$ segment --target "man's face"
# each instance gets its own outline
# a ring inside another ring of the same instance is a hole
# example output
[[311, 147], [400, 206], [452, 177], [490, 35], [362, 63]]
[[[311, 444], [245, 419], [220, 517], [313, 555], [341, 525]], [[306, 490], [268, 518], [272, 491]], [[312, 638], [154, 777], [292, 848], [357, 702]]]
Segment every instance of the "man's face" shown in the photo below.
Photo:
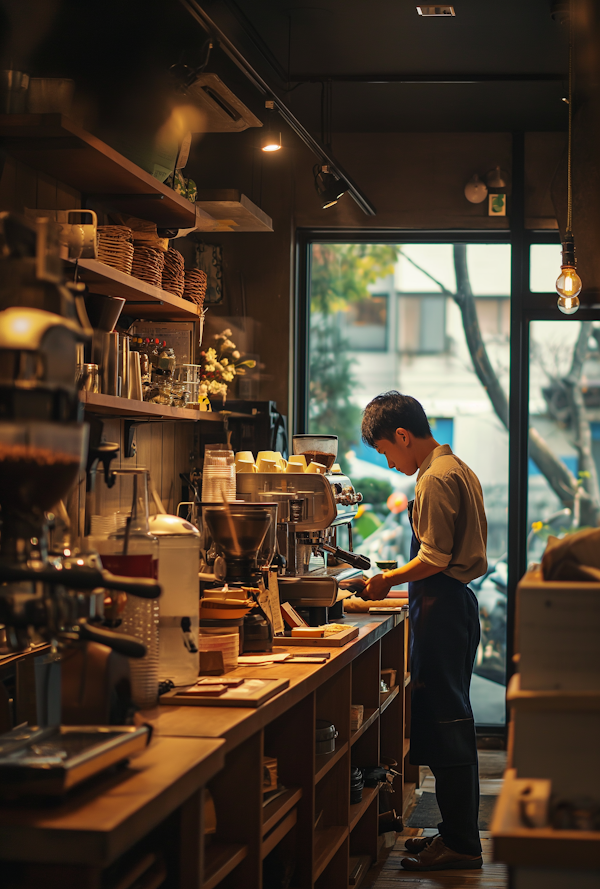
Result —
[[412, 475], [418, 470], [418, 465], [414, 455], [414, 449], [412, 446], [412, 436], [410, 432], [404, 429], [400, 428], [395, 431], [393, 442], [387, 439], [380, 439], [375, 442], [375, 447], [377, 452], [385, 456], [387, 460], [389, 468], [394, 469], [408, 476]]

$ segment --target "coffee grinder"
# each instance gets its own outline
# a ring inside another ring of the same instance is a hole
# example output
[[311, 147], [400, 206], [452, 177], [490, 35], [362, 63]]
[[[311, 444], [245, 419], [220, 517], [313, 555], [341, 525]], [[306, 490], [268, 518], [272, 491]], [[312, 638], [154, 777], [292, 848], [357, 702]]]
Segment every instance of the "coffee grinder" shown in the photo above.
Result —
[[273, 626], [263, 607], [268, 608], [264, 579], [264, 574], [269, 568], [275, 552], [275, 535], [277, 524], [277, 504], [271, 504], [234, 502], [220, 505], [206, 504], [202, 505], [203, 549], [206, 562], [214, 564], [219, 558], [225, 565], [225, 586], [217, 596], [214, 590], [206, 589], [204, 599], [217, 604], [217, 599], [225, 594], [235, 598], [241, 590], [254, 599], [254, 607], [243, 619], [243, 626], [240, 635], [240, 651], [272, 651], [273, 635]]

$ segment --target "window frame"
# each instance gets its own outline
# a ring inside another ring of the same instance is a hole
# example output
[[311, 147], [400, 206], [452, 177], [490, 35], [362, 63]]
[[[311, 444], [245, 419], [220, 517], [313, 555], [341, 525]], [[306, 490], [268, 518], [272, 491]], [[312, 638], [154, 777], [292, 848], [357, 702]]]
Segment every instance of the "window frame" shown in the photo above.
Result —
[[[534, 230], [525, 228], [525, 139], [523, 131], [512, 133], [512, 192], [510, 196], [507, 217], [510, 228], [481, 230], [415, 230], [364, 228], [359, 230], [334, 228], [297, 229], [296, 235], [294, 356], [292, 385], [293, 429], [303, 433], [307, 427], [307, 411], [309, 299], [311, 245], [316, 242], [339, 243], [507, 243], [511, 245], [509, 429], [508, 566], [507, 619], [507, 685], [515, 669], [513, 658], [516, 587], [526, 568], [529, 389], [529, 365], [530, 323], [537, 320], [585, 321], [598, 319], [598, 308], [593, 305], [595, 294], [582, 292], [580, 311], [573, 316], [560, 316], [556, 304], [556, 293], [535, 293], [530, 290], [530, 249], [533, 244], [560, 244], [559, 230]], [[498, 731], [498, 727], [488, 727], [493, 731]]]

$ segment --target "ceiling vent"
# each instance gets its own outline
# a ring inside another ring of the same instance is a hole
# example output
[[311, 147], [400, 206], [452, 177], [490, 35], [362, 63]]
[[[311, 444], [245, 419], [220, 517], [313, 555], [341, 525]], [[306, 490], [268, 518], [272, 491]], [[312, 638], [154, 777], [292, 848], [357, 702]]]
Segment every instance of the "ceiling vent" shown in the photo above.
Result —
[[203, 111], [206, 118], [205, 125], [205, 132], [239, 132], [251, 127], [260, 127], [263, 123], [245, 105], [221, 80], [217, 75], [210, 73], [204, 73], [199, 75], [198, 79], [186, 89], [186, 95]]
[[439, 5], [435, 6], [431, 5], [418, 5], [416, 8], [419, 15], [424, 17], [443, 16], [455, 16], [455, 11], [453, 6], [449, 5]]

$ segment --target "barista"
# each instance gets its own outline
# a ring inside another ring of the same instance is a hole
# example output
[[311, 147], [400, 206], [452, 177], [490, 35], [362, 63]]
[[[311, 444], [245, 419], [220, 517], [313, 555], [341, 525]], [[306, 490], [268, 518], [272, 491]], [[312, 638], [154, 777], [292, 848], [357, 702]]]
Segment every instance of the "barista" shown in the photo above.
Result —
[[362, 594], [365, 599], [383, 599], [394, 585], [408, 582], [410, 621], [412, 636], [411, 659], [412, 697], [410, 763], [428, 765], [436, 778], [436, 795], [442, 818], [435, 838], [411, 838], [405, 842], [409, 855], [401, 861], [405, 869], [417, 871], [481, 868], [482, 860], [478, 828], [479, 784], [475, 728], [469, 696], [472, 671], [480, 634], [477, 599], [466, 584], [485, 573], [487, 528], [481, 486], [474, 472], [445, 445], [440, 445], [433, 437], [424, 409], [416, 399], [392, 391], [374, 398], [366, 407], [362, 423], [363, 440], [387, 458], [389, 467], [411, 477], [418, 469], [414, 500], [408, 507], [413, 532], [409, 562], [405, 566], [371, 577]]

